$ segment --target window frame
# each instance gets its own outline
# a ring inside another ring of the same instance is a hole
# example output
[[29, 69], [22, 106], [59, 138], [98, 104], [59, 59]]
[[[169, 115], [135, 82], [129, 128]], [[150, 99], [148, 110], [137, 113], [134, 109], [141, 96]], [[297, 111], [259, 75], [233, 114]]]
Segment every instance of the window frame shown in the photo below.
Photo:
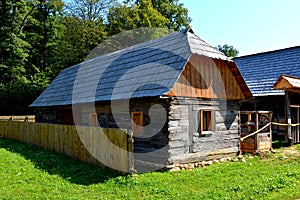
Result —
[[[131, 119], [132, 129], [134, 136], [139, 137], [143, 137], [144, 135], [144, 113], [141, 111], [132, 111], [131, 114]], [[140, 121], [140, 123], [138, 124], [135, 123], [133, 119], [134, 119], [134, 115], [136, 115], [137, 114], [141, 116]], [[136, 128], [134, 127], [138, 126], [139, 130], [137, 131], [135, 131]]]
[[[200, 117], [199, 122], [199, 131], [200, 135], [208, 134], [214, 131], [215, 131], [215, 111], [212, 109], [200, 109], [199, 113]], [[204, 113], [210, 113], [210, 122], [208, 128], [206, 128], [208, 124], [208, 123], [204, 121], [207, 121], [207, 116], [205, 117], [206, 114]], [[204, 125], [205, 124], [207, 125]]]

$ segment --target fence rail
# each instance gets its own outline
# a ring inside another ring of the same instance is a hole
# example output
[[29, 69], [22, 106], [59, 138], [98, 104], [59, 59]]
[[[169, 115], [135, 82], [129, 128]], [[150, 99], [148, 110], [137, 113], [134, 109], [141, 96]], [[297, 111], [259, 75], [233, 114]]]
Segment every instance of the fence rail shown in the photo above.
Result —
[[21, 122], [8, 120], [10, 121], [0, 121], [0, 137], [2, 137], [17, 140], [30, 144], [34, 144], [45, 149], [54, 151], [65, 154], [73, 158], [81, 161], [98, 165], [103, 165], [122, 172], [130, 173], [133, 169], [133, 158], [132, 154], [133, 150], [133, 145], [132, 134], [127, 134], [127, 130], [111, 129], [103, 129], [99, 127], [74, 126], [68, 125], [60, 125], [37, 123]]
[[24, 115], [22, 116], [0, 116], [0, 121], [8, 121], [6, 120], [19, 121], [34, 122], [35, 122], [35, 115]]

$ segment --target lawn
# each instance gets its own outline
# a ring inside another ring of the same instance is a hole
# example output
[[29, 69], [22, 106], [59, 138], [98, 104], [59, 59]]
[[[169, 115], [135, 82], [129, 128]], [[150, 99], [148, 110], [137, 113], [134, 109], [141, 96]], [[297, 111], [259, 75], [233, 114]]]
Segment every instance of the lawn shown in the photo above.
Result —
[[155, 172], [130, 176], [122, 176], [110, 170], [75, 161], [65, 156], [50, 151], [46, 151], [36, 147], [11, 140], [0, 138], [0, 199], [293, 199], [300, 198], [300, 145], [289, 148], [278, 149], [277, 153], [264, 155], [263, 158], [246, 156], [246, 162], [242, 162], [238, 160], [196, 169], [190, 171], [168, 172]]

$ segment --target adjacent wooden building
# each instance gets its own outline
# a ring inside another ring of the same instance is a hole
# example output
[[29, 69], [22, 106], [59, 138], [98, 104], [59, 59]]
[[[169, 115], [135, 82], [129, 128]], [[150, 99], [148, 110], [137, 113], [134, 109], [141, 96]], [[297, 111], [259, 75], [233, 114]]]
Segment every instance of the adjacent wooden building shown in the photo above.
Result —
[[[287, 123], [291, 122], [294, 123], [300, 123], [297, 119], [297, 108], [300, 104], [299, 92], [291, 88], [280, 88], [278, 84], [286, 79], [284, 77], [290, 76], [295, 78], [300, 77], [300, 46], [293, 47], [250, 55], [238, 57], [234, 59], [242, 75], [254, 98], [250, 101], [243, 101], [241, 105], [241, 110], [248, 111], [273, 111], [273, 122]], [[272, 130], [274, 136], [286, 135], [286, 143], [288, 140], [287, 127], [283, 126], [273, 125]], [[291, 128], [294, 132], [295, 137], [290, 136], [293, 143], [300, 143], [296, 136], [297, 132], [297, 128]], [[291, 121], [288, 120], [290, 114]], [[278, 86], [273, 87], [274, 83]], [[280, 75], [287, 75], [283, 77]]]
[[[287, 128], [286, 140], [291, 144], [296, 143], [300, 143], [300, 78], [285, 75], [281, 75], [274, 85], [273, 88], [276, 90], [281, 90], [285, 91], [285, 99], [286, 119], [286, 123], [291, 124], [295, 124], [293, 125], [299, 124], [298, 126], [288, 127]], [[292, 102], [291, 104], [291, 100], [293, 100]]]
[[192, 28], [182, 32], [177, 32], [158, 39], [136, 45], [114, 53], [104, 55], [63, 70], [31, 106], [36, 109], [36, 121], [61, 124], [74, 124], [96, 126], [111, 128], [131, 129], [134, 133], [134, 141], [135, 161], [142, 163], [151, 163], [165, 166], [180, 163], [198, 162], [204, 160], [211, 160], [234, 155], [240, 151], [239, 114], [239, 101], [253, 97], [235, 63], [223, 54], [194, 34]]

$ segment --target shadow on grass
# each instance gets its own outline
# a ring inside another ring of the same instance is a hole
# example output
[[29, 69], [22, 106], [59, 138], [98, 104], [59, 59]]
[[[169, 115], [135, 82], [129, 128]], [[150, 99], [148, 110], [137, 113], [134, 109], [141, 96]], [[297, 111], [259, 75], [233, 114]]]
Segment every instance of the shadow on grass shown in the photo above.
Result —
[[273, 135], [272, 138], [273, 142], [272, 140], [272, 148], [274, 149], [278, 149], [283, 147], [287, 147], [287, 144], [285, 142], [285, 136], [275, 135]]
[[35, 167], [48, 173], [52, 175], [58, 175], [72, 183], [83, 185], [89, 185], [91, 184], [102, 183], [110, 179], [115, 177], [120, 176], [120, 174], [107, 168], [95, 166], [90, 164], [83, 163], [72, 159], [63, 154], [59, 154], [53, 151], [49, 151], [39, 148], [35, 146], [4, 138], [0, 138], [0, 148], [3, 148], [11, 152], [20, 154], [33, 163]]

